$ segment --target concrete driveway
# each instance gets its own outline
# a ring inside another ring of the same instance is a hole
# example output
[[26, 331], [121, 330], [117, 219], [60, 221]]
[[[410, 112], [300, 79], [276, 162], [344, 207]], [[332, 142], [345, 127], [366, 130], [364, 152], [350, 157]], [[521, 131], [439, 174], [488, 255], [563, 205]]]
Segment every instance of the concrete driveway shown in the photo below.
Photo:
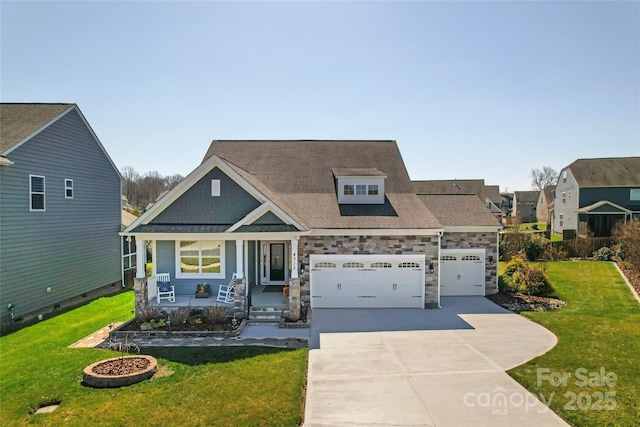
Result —
[[305, 426], [373, 425], [394, 426], [563, 426], [568, 425], [534, 396], [507, 375], [506, 371], [548, 351], [557, 343], [556, 337], [543, 327], [499, 307], [483, 297], [442, 297], [443, 308], [438, 310], [363, 309], [353, 310], [313, 310], [305, 417]]

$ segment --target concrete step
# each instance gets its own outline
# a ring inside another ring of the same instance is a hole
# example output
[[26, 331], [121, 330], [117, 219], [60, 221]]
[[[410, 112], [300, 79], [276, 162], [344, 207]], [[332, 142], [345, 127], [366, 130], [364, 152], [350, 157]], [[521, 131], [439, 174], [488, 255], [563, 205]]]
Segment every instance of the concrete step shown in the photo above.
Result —
[[248, 324], [278, 324], [282, 315], [283, 307], [254, 307], [250, 307], [249, 315]]

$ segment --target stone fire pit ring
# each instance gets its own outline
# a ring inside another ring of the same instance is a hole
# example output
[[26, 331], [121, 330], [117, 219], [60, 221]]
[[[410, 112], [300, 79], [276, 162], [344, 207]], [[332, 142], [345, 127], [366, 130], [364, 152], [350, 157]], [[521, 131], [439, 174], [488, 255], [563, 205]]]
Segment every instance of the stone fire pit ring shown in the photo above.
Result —
[[157, 361], [154, 357], [146, 355], [133, 355], [131, 356], [124, 356], [124, 359], [144, 359], [149, 362], [148, 366], [142, 370], [128, 374], [118, 375], [108, 375], [96, 373], [93, 369], [101, 365], [120, 360], [122, 357], [118, 357], [102, 360], [91, 365], [85, 368], [83, 372], [83, 384], [95, 388], [114, 388], [128, 386], [151, 378], [157, 370], [158, 366]]

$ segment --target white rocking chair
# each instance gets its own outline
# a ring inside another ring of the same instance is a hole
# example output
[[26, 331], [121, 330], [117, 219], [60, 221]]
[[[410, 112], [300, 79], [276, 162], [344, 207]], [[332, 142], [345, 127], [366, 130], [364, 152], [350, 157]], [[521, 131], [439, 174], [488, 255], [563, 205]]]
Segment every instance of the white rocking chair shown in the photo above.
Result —
[[233, 274], [232, 278], [228, 284], [219, 286], [218, 293], [216, 301], [218, 302], [231, 303], [234, 301], [234, 296], [236, 281], [236, 276], [237, 275]]
[[157, 303], [160, 304], [160, 299], [167, 299], [174, 304], [175, 300], [175, 286], [170, 284], [170, 273], [159, 273], [156, 275], [157, 297]]

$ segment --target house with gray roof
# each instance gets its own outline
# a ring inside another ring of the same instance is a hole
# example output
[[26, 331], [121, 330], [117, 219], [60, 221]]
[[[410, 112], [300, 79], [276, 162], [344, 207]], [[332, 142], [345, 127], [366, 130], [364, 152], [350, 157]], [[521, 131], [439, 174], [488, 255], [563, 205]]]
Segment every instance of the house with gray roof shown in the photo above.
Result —
[[14, 104], [2, 103], [0, 108], [0, 192], [2, 199], [0, 206], [0, 246], [2, 250], [2, 268], [0, 272], [0, 317], [4, 328], [12, 329], [42, 314], [85, 302], [99, 296], [120, 290], [122, 278], [121, 240], [119, 235], [121, 220], [121, 175], [76, 104]]
[[544, 188], [539, 194], [536, 210], [537, 220], [539, 222], [548, 222], [551, 220], [553, 208], [554, 199], [554, 195], [555, 185], [549, 185]]
[[604, 158], [578, 159], [561, 170], [555, 190], [553, 217], [553, 233], [561, 234], [566, 230], [571, 230], [583, 236], [589, 233], [597, 237], [610, 235], [613, 227], [617, 222], [625, 222], [640, 216], [640, 157], [621, 157], [619, 158]]
[[540, 191], [515, 191], [513, 197], [512, 213], [511, 216], [517, 218], [519, 222], [524, 223], [537, 222], [537, 207]]
[[[270, 141], [212, 141], [201, 164], [122, 233], [135, 238], [138, 246], [137, 263], [144, 266], [146, 241], [151, 244], [153, 257], [153, 276], [148, 280], [139, 274], [136, 280], [136, 305], [138, 309], [151, 305], [197, 305], [194, 295], [200, 284], [209, 284], [213, 296], [230, 283], [235, 287], [233, 301], [223, 301], [236, 316], [251, 318], [264, 309], [282, 309], [295, 318], [303, 304], [315, 308], [402, 307], [427, 308], [440, 306], [440, 255], [443, 226], [414, 190], [395, 141], [329, 141], [307, 140]], [[168, 272], [175, 290], [175, 301], [157, 301], [156, 275]], [[489, 256], [497, 257], [494, 247], [474, 247], [473, 260], [483, 267], [474, 271], [484, 276], [486, 268], [495, 270], [495, 265], [486, 265]], [[495, 286], [482, 282], [482, 294], [494, 292]]]

